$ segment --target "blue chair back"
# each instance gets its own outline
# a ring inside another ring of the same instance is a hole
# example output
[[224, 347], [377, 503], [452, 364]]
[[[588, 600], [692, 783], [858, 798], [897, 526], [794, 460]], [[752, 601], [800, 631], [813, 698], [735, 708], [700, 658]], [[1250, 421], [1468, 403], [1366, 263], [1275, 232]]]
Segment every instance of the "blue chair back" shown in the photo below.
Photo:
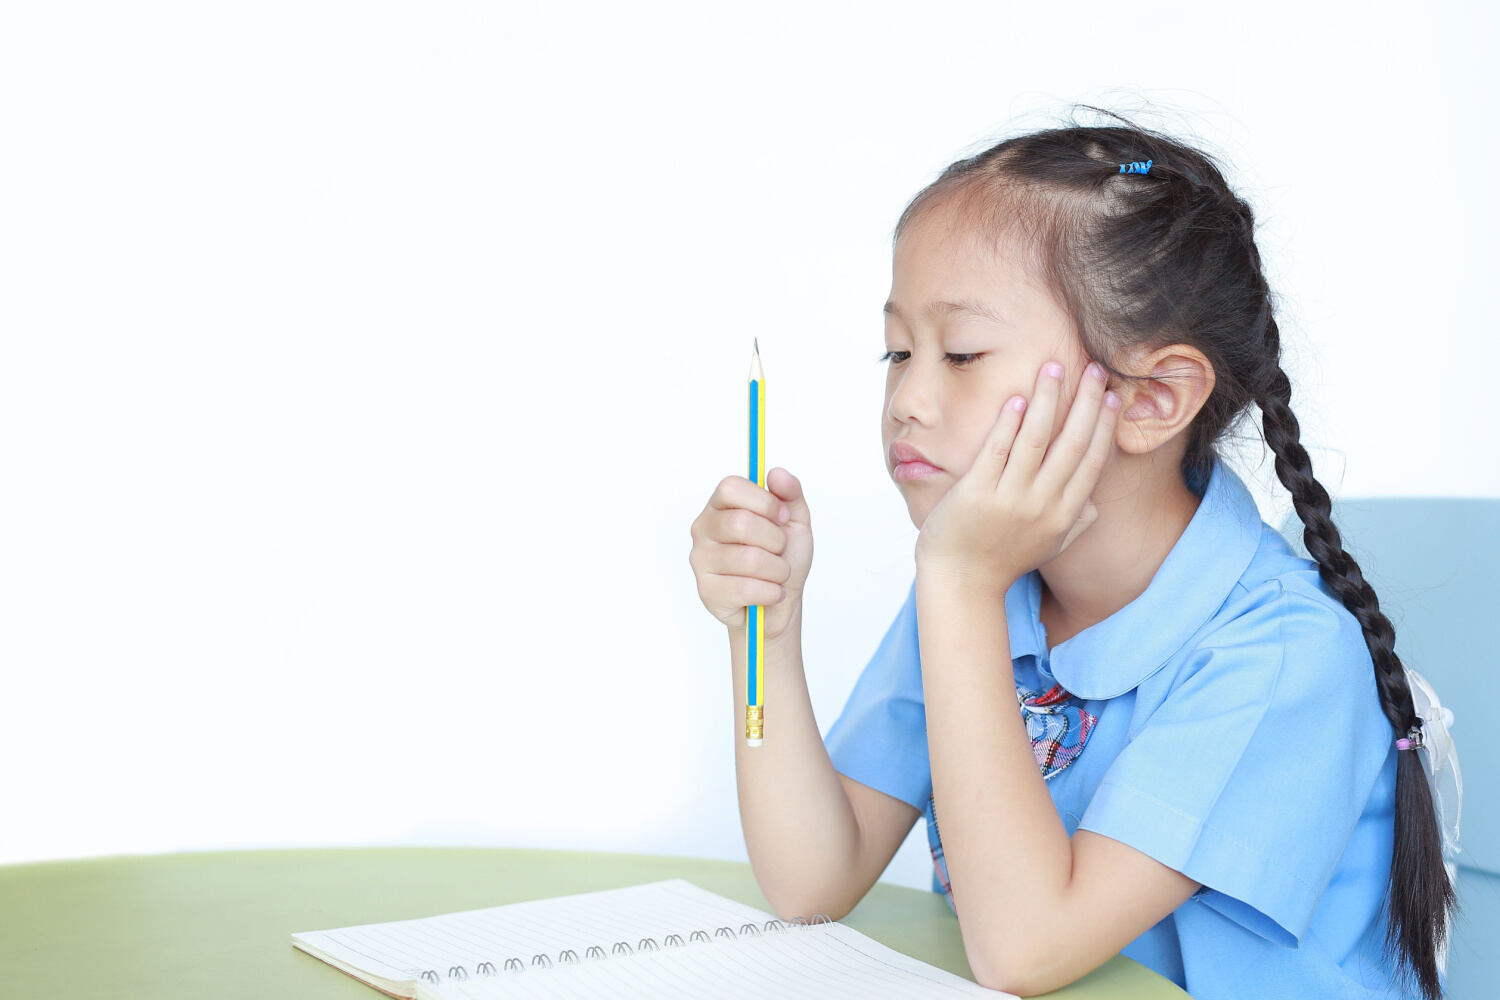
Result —
[[[1334, 499], [1331, 516], [1346, 549], [1355, 559], [1395, 629], [1395, 650], [1404, 664], [1424, 675], [1454, 716], [1451, 732], [1457, 750], [1463, 786], [1457, 885], [1460, 909], [1450, 942], [1446, 996], [1460, 1000], [1495, 997], [1500, 979], [1500, 849], [1500, 729], [1490, 715], [1500, 709], [1500, 660], [1493, 628], [1500, 628], [1500, 498], [1399, 497]], [[1278, 528], [1298, 554], [1310, 558], [1303, 541], [1304, 525], [1293, 509]]]

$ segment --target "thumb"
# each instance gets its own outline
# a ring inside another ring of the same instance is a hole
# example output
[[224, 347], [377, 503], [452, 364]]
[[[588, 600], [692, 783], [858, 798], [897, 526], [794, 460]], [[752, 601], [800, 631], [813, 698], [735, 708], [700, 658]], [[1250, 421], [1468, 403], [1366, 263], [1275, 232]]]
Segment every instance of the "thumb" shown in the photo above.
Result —
[[769, 471], [766, 478], [766, 485], [769, 491], [783, 501], [790, 514], [790, 520], [810, 524], [810, 514], [805, 498], [800, 480], [782, 467], [776, 467]]

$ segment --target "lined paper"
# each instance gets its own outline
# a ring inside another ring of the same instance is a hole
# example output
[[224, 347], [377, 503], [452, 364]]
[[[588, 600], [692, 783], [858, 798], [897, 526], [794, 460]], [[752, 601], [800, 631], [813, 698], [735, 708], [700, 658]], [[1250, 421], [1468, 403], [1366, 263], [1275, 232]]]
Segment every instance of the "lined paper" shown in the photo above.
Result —
[[896, 996], [921, 1000], [955, 1000], [962, 997], [1017, 1000], [1012, 994], [988, 989], [894, 951], [844, 925], [834, 923], [795, 927], [754, 938], [716, 938], [653, 952], [638, 952], [518, 972], [504, 971], [467, 980], [417, 984], [417, 1000], [481, 1000], [547, 998], [591, 1000], [697, 1000], [706, 996], [729, 1000], [857, 1000]]
[[617, 941], [628, 941], [633, 948], [644, 935], [661, 939], [674, 932], [685, 938], [700, 928], [711, 934], [720, 926], [731, 926], [737, 931], [747, 921], [761, 925], [775, 916], [710, 892], [681, 878], [636, 886], [576, 894], [422, 918], [292, 934], [293, 944], [307, 944], [353, 967], [395, 981], [418, 981], [427, 970], [447, 978], [450, 969], [461, 968], [471, 975], [482, 962], [502, 969], [507, 959], [518, 958], [529, 966], [534, 956], [545, 953], [556, 963], [560, 952], [572, 948], [581, 958], [590, 946], [597, 945], [609, 953]]
[[[839, 923], [776, 928], [776, 916], [708, 891], [680, 878], [631, 887], [578, 894], [416, 919], [294, 934], [292, 943], [310, 947], [347, 966], [392, 981], [414, 983], [418, 1000], [490, 1000], [501, 997], [548, 997], [611, 1000], [715, 996], [733, 998], [831, 998], [897, 995], [921, 998], [983, 997], [995, 1000], [1011, 997], [901, 954]], [[513, 958], [524, 970], [506, 969]]]

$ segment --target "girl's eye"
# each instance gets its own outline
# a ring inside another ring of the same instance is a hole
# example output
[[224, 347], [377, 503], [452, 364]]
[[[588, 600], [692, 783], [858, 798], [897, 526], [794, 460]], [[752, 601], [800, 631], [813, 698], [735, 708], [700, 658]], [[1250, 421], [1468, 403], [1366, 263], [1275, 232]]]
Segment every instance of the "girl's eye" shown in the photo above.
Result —
[[[949, 354], [944, 355], [955, 368], [961, 368], [971, 363], [981, 357], [981, 353], [963, 354]], [[900, 351], [888, 351], [877, 359], [880, 362], [890, 361], [893, 365], [902, 363], [910, 352]], [[896, 359], [895, 355], [901, 355], [900, 361]]]

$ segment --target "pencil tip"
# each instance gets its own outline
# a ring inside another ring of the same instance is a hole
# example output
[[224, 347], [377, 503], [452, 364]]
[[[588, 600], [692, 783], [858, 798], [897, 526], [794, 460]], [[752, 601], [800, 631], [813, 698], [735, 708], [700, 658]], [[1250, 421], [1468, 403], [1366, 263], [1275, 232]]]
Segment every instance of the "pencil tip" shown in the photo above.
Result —
[[758, 337], [754, 338], [755, 352], [758, 356]]

